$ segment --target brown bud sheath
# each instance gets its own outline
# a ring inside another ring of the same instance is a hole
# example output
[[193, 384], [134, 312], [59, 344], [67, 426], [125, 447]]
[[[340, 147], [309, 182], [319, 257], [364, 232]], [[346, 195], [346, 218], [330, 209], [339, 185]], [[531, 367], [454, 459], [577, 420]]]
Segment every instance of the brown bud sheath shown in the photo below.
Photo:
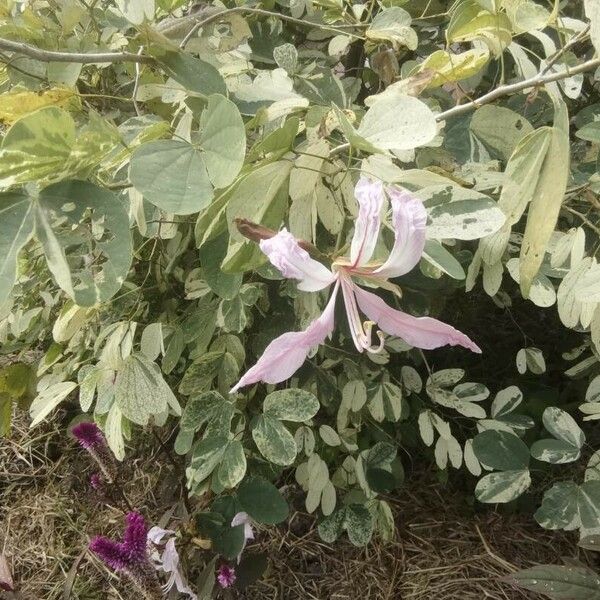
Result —
[[[271, 238], [277, 235], [277, 231], [271, 229], [243, 218], [235, 218], [234, 222], [240, 234], [252, 241], [257, 243], [262, 240]], [[327, 258], [312, 244], [304, 240], [297, 240], [299, 246], [308, 252], [312, 257], [323, 260]]]

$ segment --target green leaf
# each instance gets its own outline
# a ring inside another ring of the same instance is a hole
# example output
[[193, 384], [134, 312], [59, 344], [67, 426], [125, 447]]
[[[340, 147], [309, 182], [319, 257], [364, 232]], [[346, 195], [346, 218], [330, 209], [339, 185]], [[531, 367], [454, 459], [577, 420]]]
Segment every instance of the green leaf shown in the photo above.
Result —
[[491, 53], [485, 48], [472, 49], [456, 54], [443, 50], [438, 50], [428, 55], [423, 62], [420, 63], [416, 72], [411, 72], [411, 76], [417, 73], [424, 73], [432, 76], [431, 80], [427, 83], [427, 88], [439, 87], [452, 82], [459, 81], [476, 75], [489, 61]]
[[424, 202], [429, 214], [427, 229], [428, 238], [439, 239], [456, 239], [469, 240], [481, 238], [496, 232], [504, 224], [505, 216], [496, 203], [490, 197], [475, 191], [449, 185], [436, 185], [423, 188], [416, 195], [421, 198]]
[[257, 447], [263, 456], [272, 463], [283, 466], [289, 465], [293, 463], [297, 454], [297, 447], [294, 438], [284, 425], [278, 420], [267, 414], [258, 417], [252, 429], [252, 435]]
[[501, 229], [494, 234], [481, 240], [480, 245], [483, 260], [488, 264], [494, 264], [500, 261], [508, 243], [511, 227], [520, 220], [528, 204], [534, 196], [542, 167], [544, 163], [552, 135], [552, 129], [548, 127], [541, 127], [525, 136], [516, 146], [507, 164], [504, 178], [504, 182], [498, 203], [498, 206], [506, 216], [506, 220]]
[[475, 496], [480, 502], [487, 503], [507, 503], [519, 497], [523, 492], [527, 490], [531, 483], [531, 479], [529, 470], [525, 469], [519, 470], [508, 470], [489, 474], [480, 479], [475, 490]]
[[233, 102], [220, 95], [211, 95], [208, 100], [208, 106], [200, 115], [200, 134], [198, 141], [210, 180], [216, 188], [223, 188], [230, 184], [238, 174], [244, 161], [246, 146], [245, 127], [239, 111]]
[[0, 305], [6, 301], [15, 283], [18, 254], [25, 244], [31, 239], [34, 229], [34, 206], [27, 194], [20, 192], [7, 192], [0, 195]]
[[45, 182], [60, 179], [76, 138], [75, 124], [68, 111], [55, 107], [47, 107], [38, 110], [20, 119], [9, 129], [4, 138], [0, 150], [0, 187], [5, 188], [18, 184], [32, 181]]
[[600, 585], [597, 573], [585, 567], [550, 565], [540, 565], [515, 572], [507, 577], [508, 581], [519, 587], [546, 595], [555, 600], [600, 600]]
[[116, 403], [114, 403], [108, 412], [104, 431], [107, 439], [107, 443], [117, 459], [121, 461], [125, 458], [125, 451], [123, 429], [123, 416], [121, 411]]
[[188, 467], [186, 471], [188, 482], [188, 487], [192, 489], [207, 478], [220, 463], [229, 445], [229, 438], [221, 436], [209, 436], [199, 442], [194, 446]]
[[143, 144], [133, 154], [130, 165], [130, 179], [135, 188], [150, 202], [166, 212], [182, 215], [198, 212], [207, 207], [213, 199], [213, 190], [202, 153], [191, 144], [180, 140], [159, 140]]
[[124, 416], [133, 422], [142, 426], [147, 424], [151, 416], [165, 412], [169, 406], [177, 412], [180, 411], [178, 403], [173, 393], [163, 378], [159, 368], [156, 364], [150, 361], [141, 353], [136, 353], [126, 358], [117, 373], [115, 384], [115, 402], [122, 412]]
[[438, 240], [426, 240], [422, 258], [427, 262], [448, 275], [454, 279], [461, 280], [465, 279], [466, 275], [461, 264]]
[[214, 418], [218, 412], [222, 410], [227, 403], [225, 399], [216, 391], [208, 391], [191, 397], [188, 401], [184, 409], [179, 425], [181, 430], [190, 431], [197, 431], [206, 423]]
[[507, 160], [522, 139], [534, 130], [529, 121], [517, 113], [507, 108], [489, 104], [481, 107], [474, 113], [470, 123], [470, 129], [473, 134], [502, 159]]
[[258, 267], [266, 262], [265, 256], [255, 242], [249, 242], [237, 230], [234, 219], [243, 218], [273, 229], [279, 229], [285, 214], [288, 202], [288, 189], [289, 175], [293, 164], [289, 161], [278, 161], [251, 171], [236, 187], [229, 200], [226, 212], [226, 217], [231, 238], [227, 255], [222, 265], [222, 269], [227, 272], [243, 272]]
[[[43, 247], [49, 267], [59, 285], [81, 306], [90, 306], [107, 300], [119, 290], [129, 272], [132, 256], [132, 244], [127, 209], [123, 202], [112, 192], [85, 181], [68, 180], [47, 187], [39, 194], [35, 233]], [[67, 248], [70, 254], [67, 260]]]
[[579, 457], [581, 448], [585, 441], [585, 435], [571, 416], [557, 407], [547, 407], [543, 414], [543, 420], [546, 430], [557, 439], [545, 439], [534, 442], [531, 447], [531, 455], [538, 460], [555, 464], [561, 464], [576, 461]]
[[398, 96], [379, 100], [372, 105], [363, 118], [357, 130], [357, 134], [363, 138], [370, 144], [381, 150], [410, 150], [428, 143], [434, 138], [437, 132], [437, 126], [434, 114], [428, 106], [420, 100], [412, 96]]
[[219, 94], [226, 95], [227, 91], [224, 80], [217, 69], [208, 63], [185, 53], [179, 52], [165, 52], [160, 56], [156, 56], [167, 74], [181, 85], [189, 92], [200, 97], [206, 97], [212, 94]]
[[476, 436], [473, 441], [473, 448], [476, 456], [481, 463], [493, 469], [505, 471], [514, 471], [527, 468], [529, 461], [529, 451], [526, 445], [516, 435], [503, 431], [498, 431], [488, 430], [481, 433]]
[[592, 534], [600, 533], [600, 480], [590, 480], [578, 485], [570, 481], [556, 483], [544, 493], [542, 504], [534, 515], [537, 522], [546, 529], [558, 529], [573, 530], [579, 528], [582, 536]]
[[303, 422], [308, 420], [315, 416], [319, 409], [319, 403], [316, 397], [311, 393], [304, 390], [293, 388], [280, 390], [270, 393], [265, 399], [263, 406], [263, 412], [267, 416], [286, 421], [299, 422]]
[[528, 297], [533, 280], [542, 263], [548, 243], [556, 225], [569, 178], [570, 165], [569, 116], [565, 103], [561, 99], [555, 100], [555, 118], [550, 143], [531, 202], [521, 248], [520, 259], [520, 288], [524, 297]]
[[229, 443], [222, 457], [221, 462], [216, 474], [216, 481], [222, 488], [227, 489], [235, 487], [245, 476], [247, 464], [243, 446], [239, 440], [234, 440]]
[[233, 527], [222, 527], [219, 531], [219, 533], [212, 538], [214, 550], [229, 560], [233, 560], [242, 552], [244, 545], [244, 524]]
[[347, 531], [350, 542], [356, 546], [366, 546], [369, 542], [371, 538], [373, 530], [373, 519], [368, 509], [361, 505], [355, 504], [351, 504], [346, 507], [344, 523], [344, 527]]
[[411, 50], [416, 50], [418, 43], [418, 38], [416, 32], [410, 27], [412, 19], [409, 13], [401, 7], [396, 6], [392, 6], [377, 13], [365, 33], [366, 38], [377, 45], [383, 41], [389, 41], [396, 50], [403, 46]]
[[30, 425], [32, 427], [36, 426], [47, 416], [77, 387], [77, 383], [68, 381], [53, 384], [42, 390], [34, 399], [29, 410], [32, 421]]
[[269, 524], [277, 524], [283, 521], [288, 517], [289, 511], [288, 505], [278, 490], [273, 484], [261, 477], [252, 477], [243, 481], [238, 490], [238, 499], [243, 509], [253, 519], [260, 523]]

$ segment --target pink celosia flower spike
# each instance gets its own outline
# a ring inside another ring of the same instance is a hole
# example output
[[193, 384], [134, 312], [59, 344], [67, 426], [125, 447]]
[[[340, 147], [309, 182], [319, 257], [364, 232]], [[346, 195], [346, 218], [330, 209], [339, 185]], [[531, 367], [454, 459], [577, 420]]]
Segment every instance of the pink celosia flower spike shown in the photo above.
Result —
[[[387, 286], [387, 279], [406, 274], [418, 264], [424, 250], [427, 215], [422, 202], [408, 191], [394, 186], [384, 187], [380, 181], [372, 181], [363, 176], [356, 185], [355, 193], [359, 206], [349, 257], [336, 260], [330, 270], [312, 258], [285, 228], [270, 239], [260, 241], [260, 248], [284, 277], [297, 280], [299, 289], [305, 291], [318, 291], [334, 285], [333, 292], [322, 315], [313, 321], [305, 331], [285, 333], [271, 342], [255, 365], [249, 369], [232, 389], [232, 393], [243, 387], [260, 381], [272, 384], [280, 383], [293, 375], [305, 361], [312, 348], [324, 342], [334, 329], [334, 312], [337, 293], [341, 289], [352, 339], [358, 351], [379, 352], [383, 350], [384, 332], [402, 338], [416, 348], [432, 349], [447, 345], [460, 345], [480, 354], [480, 348], [464, 334], [447, 324], [429, 317], [415, 317], [390, 307], [378, 296], [359, 287], [353, 277], [366, 278], [375, 285]], [[395, 234], [394, 246], [385, 262], [371, 262], [379, 234], [382, 208], [388, 195], [392, 211], [392, 224]], [[372, 330], [375, 324], [382, 330], [376, 332], [380, 342], [373, 344]], [[369, 319], [364, 322], [361, 312]]]
[[224, 564], [219, 568], [217, 576], [217, 580], [219, 584], [222, 588], [228, 588], [232, 586], [235, 582], [237, 578], [234, 568], [228, 565]]
[[126, 517], [126, 525], [122, 541], [115, 541], [103, 536], [96, 536], [90, 543], [89, 548], [108, 566], [118, 573], [122, 573], [129, 577], [138, 590], [146, 600], [161, 600], [162, 593], [154, 567], [151, 562], [147, 550], [147, 527], [143, 516], [135, 512], [129, 512]]

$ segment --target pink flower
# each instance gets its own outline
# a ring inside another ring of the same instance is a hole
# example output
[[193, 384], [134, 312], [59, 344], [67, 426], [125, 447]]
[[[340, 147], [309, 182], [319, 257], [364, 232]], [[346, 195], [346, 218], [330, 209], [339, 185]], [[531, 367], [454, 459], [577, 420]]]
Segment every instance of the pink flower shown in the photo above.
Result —
[[[279, 383], [291, 377], [303, 364], [312, 348], [321, 344], [332, 334], [334, 327], [334, 309], [338, 292], [341, 288], [352, 339], [358, 351], [382, 352], [384, 341], [383, 332], [400, 337], [416, 348], [432, 349], [447, 345], [460, 345], [480, 354], [480, 348], [464, 334], [447, 324], [429, 317], [415, 317], [390, 307], [378, 296], [359, 287], [352, 278], [359, 277], [381, 287], [389, 287], [388, 279], [406, 274], [419, 262], [425, 245], [426, 211], [421, 201], [406, 190], [393, 186], [384, 187], [380, 181], [372, 181], [363, 176], [356, 185], [355, 194], [360, 206], [350, 250], [350, 257], [336, 260], [330, 270], [312, 258], [285, 228], [272, 238], [260, 240], [260, 248], [284, 277], [297, 280], [301, 291], [319, 291], [333, 285], [333, 291], [321, 316], [313, 321], [305, 331], [285, 333], [271, 342], [255, 365], [249, 369], [232, 389], [232, 393], [243, 387], [260, 381], [271, 384]], [[393, 228], [395, 233], [394, 245], [386, 261], [379, 263], [369, 262], [376, 247], [381, 221], [381, 213], [386, 194], [391, 203]], [[374, 347], [372, 343], [372, 329], [377, 324], [381, 330], [376, 332], [380, 342]], [[369, 320], [363, 321], [361, 311]]]
[[230, 587], [235, 583], [236, 579], [235, 569], [225, 564], [222, 564], [218, 571], [217, 578], [219, 584], [222, 588], [226, 588]]

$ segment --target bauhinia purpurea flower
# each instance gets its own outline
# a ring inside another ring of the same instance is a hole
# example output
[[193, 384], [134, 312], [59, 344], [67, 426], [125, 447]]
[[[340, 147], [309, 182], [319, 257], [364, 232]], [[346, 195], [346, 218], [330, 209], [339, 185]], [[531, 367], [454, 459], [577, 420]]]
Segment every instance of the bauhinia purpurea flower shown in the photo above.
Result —
[[[285, 228], [271, 238], [259, 240], [260, 248], [284, 277], [298, 281], [298, 290], [315, 293], [333, 285], [333, 291], [322, 314], [303, 331], [285, 333], [272, 341], [254, 366], [249, 369], [232, 389], [232, 393], [244, 386], [259, 382], [277, 384], [291, 377], [302, 365], [313, 348], [323, 343], [334, 331], [334, 313], [337, 296], [341, 288], [347, 318], [353, 342], [359, 352], [382, 352], [384, 343], [384, 332], [401, 338], [414, 347], [422, 349], [433, 349], [446, 345], [460, 345], [480, 354], [480, 349], [470, 338], [453, 327], [431, 317], [416, 317], [390, 307], [379, 296], [362, 288], [355, 282], [355, 278], [360, 278], [376, 286], [387, 288], [389, 279], [405, 275], [418, 264], [425, 246], [427, 214], [422, 202], [407, 190], [394, 186], [385, 186], [379, 181], [372, 181], [362, 176], [354, 189], [359, 211], [350, 248], [350, 256], [333, 261], [331, 270], [313, 258]], [[392, 225], [395, 236], [393, 248], [385, 262], [370, 262], [376, 246], [381, 224], [381, 213], [387, 194], [392, 208]], [[372, 334], [375, 324], [379, 327], [377, 344], [373, 345]], [[367, 320], [362, 320], [361, 313], [367, 316]]]

